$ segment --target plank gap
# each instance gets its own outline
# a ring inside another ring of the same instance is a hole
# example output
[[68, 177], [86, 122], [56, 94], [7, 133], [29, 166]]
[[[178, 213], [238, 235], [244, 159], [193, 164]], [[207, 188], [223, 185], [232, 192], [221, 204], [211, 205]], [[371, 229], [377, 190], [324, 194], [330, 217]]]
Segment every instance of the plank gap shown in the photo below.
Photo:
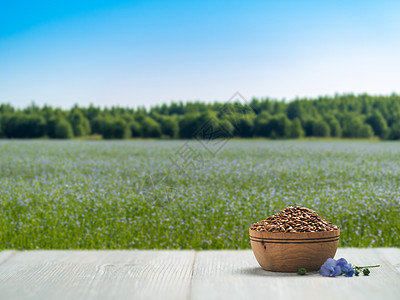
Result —
[[197, 258], [198, 251], [195, 251], [194, 254], [193, 258], [193, 262], [191, 266], [190, 282], [189, 284], [188, 295], [187, 299], [189, 300], [192, 299], [192, 288], [194, 275], [194, 271]]

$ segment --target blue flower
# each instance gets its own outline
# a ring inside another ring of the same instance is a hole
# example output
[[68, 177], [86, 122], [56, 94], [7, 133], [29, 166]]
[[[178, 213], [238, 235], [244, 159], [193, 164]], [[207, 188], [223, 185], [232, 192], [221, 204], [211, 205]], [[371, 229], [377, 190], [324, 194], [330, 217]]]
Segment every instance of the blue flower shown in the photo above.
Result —
[[346, 277], [352, 277], [354, 275], [355, 271], [351, 266], [351, 264], [349, 264], [347, 268], [347, 266], [345, 266], [344, 271]]
[[330, 277], [334, 277], [342, 274], [342, 268], [337, 263], [337, 261], [329, 257], [321, 267], [319, 271], [322, 276]]
[[342, 273], [344, 273], [346, 277], [351, 277], [353, 276], [355, 272], [351, 265], [351, 264], [348, 263], [346, 259], [342, 258], [341, 257], [338, 261], [337, 259], [337, 265], [341, 267]]
[[337, 265], [341, 267], [342, 270], [346, 264], [347, 266], [348, 264], [348, 263], [346, 259], [345, 258], [341, 258], [337, 260]]

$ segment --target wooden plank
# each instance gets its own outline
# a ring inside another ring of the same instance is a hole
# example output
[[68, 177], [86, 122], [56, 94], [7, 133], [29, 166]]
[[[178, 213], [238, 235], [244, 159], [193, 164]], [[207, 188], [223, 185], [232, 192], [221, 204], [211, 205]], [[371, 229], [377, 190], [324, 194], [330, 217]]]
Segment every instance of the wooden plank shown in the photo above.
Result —
[[299, 276], [295, 274], [267, 272], [260, 268], [251, 251], [203, 251], [196, 253], [192, 251], [52, 251], [0, 252], [0, 299], [153, 299], [158, 298], [171, 299], [245, 299], [257, 297], [279, 299], [341, 299], [351, 297], [362, 299], [397, 299], [400, 292], [400, 249], [391, 248], [359, 249], [349, 248], [345, 249], [339, 248], [335, 258], [345, 257], [348, 261], [356, 265], [381, 264], [381, 268], [371, 269], [371, 275], [351, 278], [340, 277], [336, 278], [325, 278], [316, 273]]
[[391, 267], [400, 273], [400, 248], [379, 248], [381, 249], [377, 249], [377, 250], [382, 258], [383, 261], [390, 267]]
[[195, 255], [195, 251], [27, 251], [17, 253], [0, 265], [0, 299], [147, 299], [151, 298], [174, 299], [187, 299], [190, 288], [190, 283]]
[[11, 257], [17, 252], [13, 250], [3, 250], [5, 251], [0, 251], [0, 264], [2, 263]]
[[371, 269], [371, 275], [348, 278], [342, 276], [335, 278], [328, 278], [320, 276], [317, 272], [303, 276], [291, 273], [277, 273], [265, 271], [260, 268], [251, 251], [204, 251], [198, 253], [194, 269], [191, 293], [191, 299], [260, 299], [264, 298], [281, 299], [348, 299], [357, 297], [359, 299], [398, 299], [400, 294], [400, 276], [390, 264], [385, 263], [385, 249], [339, 249], [335, 258], [345, 257], [350, 262], [356, 265], [382, 264], [381, 268]]

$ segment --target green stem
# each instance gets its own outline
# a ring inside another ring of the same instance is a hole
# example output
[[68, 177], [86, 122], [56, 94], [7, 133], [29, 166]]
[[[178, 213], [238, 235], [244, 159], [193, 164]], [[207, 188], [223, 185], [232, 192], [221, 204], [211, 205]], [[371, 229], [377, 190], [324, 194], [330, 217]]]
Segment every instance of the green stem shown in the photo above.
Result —
[[380, 265], [373, 265], [371, 266], [354, 266], [355, 269], [359, 269], [368, 268], [380, 267]]

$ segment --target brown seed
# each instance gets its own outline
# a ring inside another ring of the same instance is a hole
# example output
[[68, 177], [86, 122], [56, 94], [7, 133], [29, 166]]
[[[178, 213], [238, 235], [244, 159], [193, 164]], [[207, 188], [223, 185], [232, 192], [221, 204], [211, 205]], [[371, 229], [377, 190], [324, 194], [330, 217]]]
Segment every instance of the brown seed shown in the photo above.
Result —
[[252, 230], [273, 232], [305, 232], [328, 231], [337, 230], [338, 226], [334, 225], [334, 224], [323, 219], [314, 211], [304, 207], [296, 207], [290, 206], [285, 209], [259, 222], [254, 223], [251, 228]]

